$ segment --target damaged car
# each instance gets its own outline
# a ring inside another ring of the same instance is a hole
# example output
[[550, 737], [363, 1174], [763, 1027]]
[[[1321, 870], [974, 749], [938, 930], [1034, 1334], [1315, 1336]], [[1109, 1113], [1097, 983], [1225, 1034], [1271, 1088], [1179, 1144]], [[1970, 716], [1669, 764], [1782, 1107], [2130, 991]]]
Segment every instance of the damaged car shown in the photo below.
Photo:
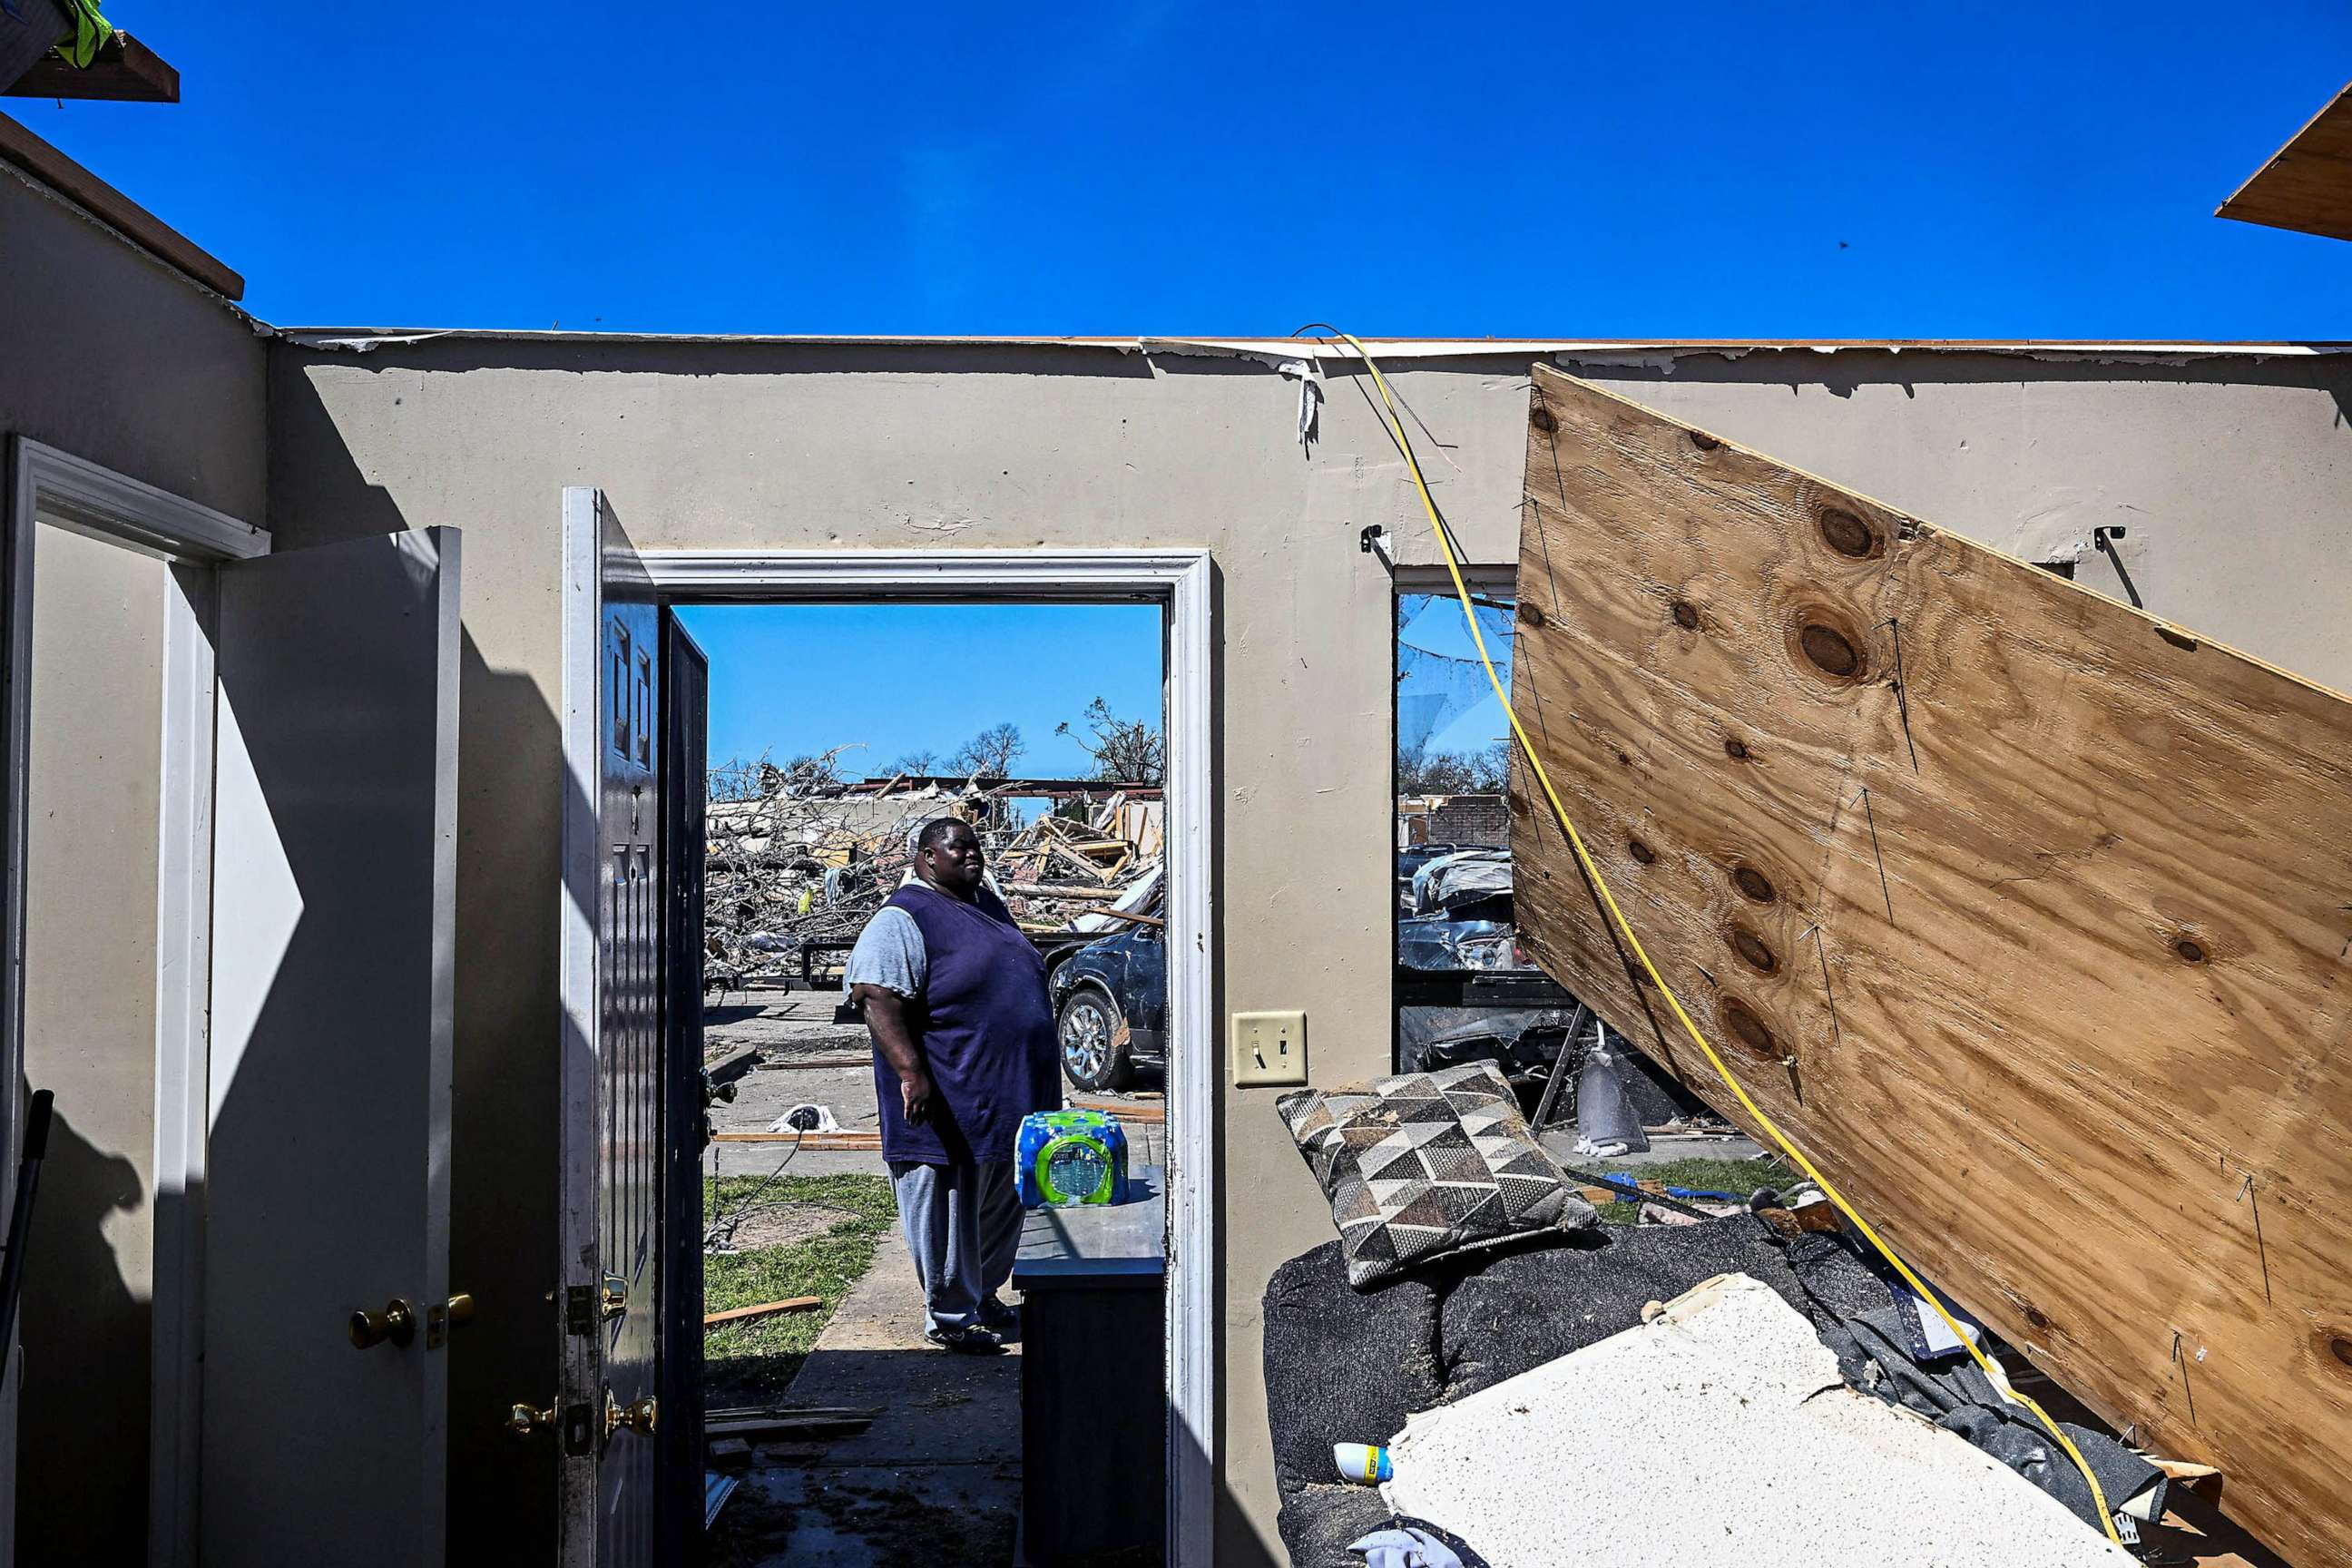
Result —
[[1167, 972], [1163, 928], [1153, 918], [1130, 923], [1128, 929], [1084, 943], [1052, 966], [1048, 984], [1056, 1022], [1056, 1040], [1065, 1076], [1077, 1089], [1113, 1092], [1131, 1087], [1141, 1069], [1164, 1070]]

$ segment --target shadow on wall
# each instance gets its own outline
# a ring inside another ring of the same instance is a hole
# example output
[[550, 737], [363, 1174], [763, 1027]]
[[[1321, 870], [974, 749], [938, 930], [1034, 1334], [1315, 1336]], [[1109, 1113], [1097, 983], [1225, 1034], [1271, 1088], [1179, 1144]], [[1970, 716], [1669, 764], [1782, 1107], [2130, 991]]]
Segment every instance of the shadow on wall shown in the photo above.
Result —
[[[150, 1410], [142, 1396], [108, 1404], [92, 1400], [93, 1390], [144, 1394], [152, 1352], [152, 1305], [131, 1290], [105, 1228], [110, 1215], [137, 1208], [144, 1194], [131, 1160], [96, 1148], [80, 1134], [61, 1101], [52, 1126], [29, 1233], [18, 1331], [23, 1348], [18, 1459], [18, 1495], [39, 1505], [19, 1509], [16, 1525], [17, 1559], [25, 1563], [136, 1563], [145, 1558]], [[124, 1497], [139, 1500], [135, 1508], [119, 1506]], [[158, 1205], [184, 1201], [174, 1194]], [[170, 1233], [161, 1212], [157, 1228]]]
[[[560, 1352], [557, 1315], [544, 1295], [558, 1270], [557, 1189], [560, 1042], [555, 1007], [562, 768], [560, 721], [532, 675], [497, 668], [483, 656], [469, 625], [460, 637], [457, 838], [449, 1261], [451, 1289], [476, 1296], [477, 1319], [449, 1343], [447, 1434], [450, 1534], [484, 1560], [545, 1553], [555, 1539], [556, 1472], [551, 1443], [519, 1440], [503, 1426], [509, 1407], [526, 1392], [541, 1401], [553, 1394]], [[306, 376], [281, 371], [273, 378], [272, 526], [279, 549], [296, 549], [410, 530], [397, 500], [361, 471]], [[529, 535], [503, 519], [471, 542], [460, 584], [461, 617], [483, 614], [485, 597], [468, 583], [485, 579], [492, 545]], [[557, 493], [546, 504], [546, 586], [558, 583]], [[545, 780], [538, 810], [512, 780]], [[302, 454], [299, 483], [283, 467], [290, 452]]]

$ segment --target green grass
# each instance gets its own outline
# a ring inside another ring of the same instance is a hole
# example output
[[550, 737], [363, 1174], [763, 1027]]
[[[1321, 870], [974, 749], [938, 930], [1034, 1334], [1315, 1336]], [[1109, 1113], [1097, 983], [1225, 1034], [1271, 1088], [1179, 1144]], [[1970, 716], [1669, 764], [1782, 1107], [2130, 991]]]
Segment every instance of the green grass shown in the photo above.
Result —
[[[1606, 1159], [1570, 1163], [1594, 1174], [1628, 1173], [1636, 1180], [1666, 1185], [1736, 1193], [1743, 1200], [1759, 1188], [1770, 1187], [1787, 1194], [1802, 1180], [1790, 1164], [1776, 1156], [1769, 1159], [1735, 1159], [1696, 1157], [1648, 1164], [1631, 1165]], [[1637, 1209], [1631, 1201], [1599, 1205], [1601, 1218], [1609, 1224], [1634, 1224]]]
[[[758, 1199], [762, 1208], [778, 1204], [841, 1211], [845, 1215], [823, 1233], [791, 1245], [706, 1257], [705, 1311], [714, 1312], [797, 1296], [818, 1296], [824, 1303], [821, 1310], [772, 1315], [710, 1329], [704, 1338], [706, 1402], [710, 1407], [772, 1400], [784, 1392], [845, 1296], [870, 1268], [878, 1237], [897, 1220], [888, 1179], [874, 1174], [781, 1177]], [[761, 1186], [761, 1177], [748, 1176], [704, 1180], [706, 1221], [743, 1203]]]

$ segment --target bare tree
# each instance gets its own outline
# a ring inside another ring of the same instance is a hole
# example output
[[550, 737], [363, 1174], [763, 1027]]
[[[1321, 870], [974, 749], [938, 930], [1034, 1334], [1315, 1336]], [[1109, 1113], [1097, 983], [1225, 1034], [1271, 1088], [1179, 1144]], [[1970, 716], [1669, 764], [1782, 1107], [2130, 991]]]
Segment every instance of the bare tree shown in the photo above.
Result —
[[903, 753], [884, 770], [887, 774], [930, 775], [936, 773], [940, 761], [940, 754], [933, 749], [915, 749]]
[[1012, 764], [1028, 751], [1017, 727], [1009, 723], [999, 723], [979, 732], [950, 757], [951, 769], [982, 778], [1003, 779], [1009, 776]]
[[1141, 721], [1122, 721], [1115, 716], [1103, 698], [1097, 697], [1088, 706], [1082, 718], [1088, 732], [1080, 735], [1067, 721], [1056, 726], [1055, 734], [1071, 737], [1094, 761], [1093, 778], [1103, 782], [1157, 785], [1164, 782], [1165, 742], [1160, 730]]
[[1406, 795], [1499, 794], [1506, 789], [1510, 756], [1508, 742], [1498, 741], [1473, 752], [1400, 751], [1397, 760], [1397, 789]]
[[755, 762], [737, 758], [709, 770], [708, 777], [708, 800], [715, 804], [755, 801], [762, 797], [761, 769], [771, 767], [764, 756]]

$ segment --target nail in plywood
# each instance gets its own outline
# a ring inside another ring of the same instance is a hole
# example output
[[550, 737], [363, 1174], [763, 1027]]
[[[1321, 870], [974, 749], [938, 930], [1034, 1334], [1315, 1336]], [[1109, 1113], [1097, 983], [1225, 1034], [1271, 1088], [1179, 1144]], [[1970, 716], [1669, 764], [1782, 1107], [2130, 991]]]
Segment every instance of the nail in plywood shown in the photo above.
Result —
[[2342, 239], [2352, 239], [2352, 87], [2347, 87], [2216, 210], [2219, 216]]
[[[1530, 416], [1513, 700], [1570, 811], [1659, 970], [1759, 1103], [1924, 1271], [2105, 1415], [2163, 1452], [2222, 1467], [2229, 1510], [2305, 1566], [2352, 1561], [2352, 703], [2095, 594], [1540, 366]], [[1726, 1112], [1738, 1107], [1612, 936], [1522, 766], [1512, 778], [1517, 905], [1525, 937], [1544, 967]]]

